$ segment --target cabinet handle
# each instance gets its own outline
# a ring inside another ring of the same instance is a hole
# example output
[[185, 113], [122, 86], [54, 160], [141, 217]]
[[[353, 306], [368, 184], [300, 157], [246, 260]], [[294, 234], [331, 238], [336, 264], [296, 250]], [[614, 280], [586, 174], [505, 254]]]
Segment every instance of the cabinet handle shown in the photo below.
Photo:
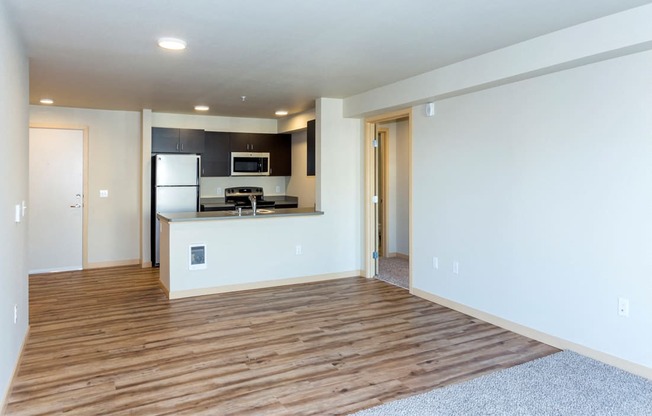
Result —
[[181, 151], [185, 150], [184, 149], [184, 146], [182, 142], [181, 147]]
[[176, 146], [176, 150], [179, 151], [179, 143], [177, 143]]

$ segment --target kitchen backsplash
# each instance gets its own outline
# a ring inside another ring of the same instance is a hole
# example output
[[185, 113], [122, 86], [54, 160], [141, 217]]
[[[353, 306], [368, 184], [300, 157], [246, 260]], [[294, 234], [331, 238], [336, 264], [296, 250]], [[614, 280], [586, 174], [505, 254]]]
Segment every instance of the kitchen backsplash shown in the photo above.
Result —
[[287, 182], [288, 178], [284, 177], [202, 177], [200, 184], [200, 193], [201, 197], [224, 197], [224, 188], [238, 186], [258, 186], [263, 187], [263, 191], [265, 195], [286, 195]]

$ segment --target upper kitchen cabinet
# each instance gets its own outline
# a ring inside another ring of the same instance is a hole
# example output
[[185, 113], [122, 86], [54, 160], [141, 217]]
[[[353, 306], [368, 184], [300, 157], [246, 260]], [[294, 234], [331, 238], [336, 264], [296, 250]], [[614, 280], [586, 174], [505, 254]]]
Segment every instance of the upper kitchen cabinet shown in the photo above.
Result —
[[316, 166], [316, 124], [315, 119], [307, 122], [307, 176], [315, 176]]
[[230, 176], [230, 133], [226, 132], [217, 132], [205, 131], [204, 151], [202, 157], [202, 176], [221, 177]]
[[266, 152], [270, 153], [270, 176], [291, 176], [291, 135], [287, 134], [244, 133], [230, 133], [230, 152]]
[[270, 156], [270, 176], [292, 176], [292, 142], [290, 134], [277, 134], [275, 135], [271, 135], [270, 139], [272, 142]]
[[231, 152], [264, 152], [270, 154], [270, 176], [292, 176], [292, 147], [290, 134], [239, 133], [231, 132], [216, 132], [206, 131], [202, 156], [202, 176], [209, 177], [219, 177], [230, 176], [231, 162]]
[[152, 153], [176, 153], [199, 154], [204, 152], [204, 130], [190, 129], [164, 128], [152, 127]]
[[251, 133], [231, 133], [231, 142], [230, 146], [232, 152], [271, 152], [271, 142], [269, 139], [270, 136], [276, 136], [271, 134]]

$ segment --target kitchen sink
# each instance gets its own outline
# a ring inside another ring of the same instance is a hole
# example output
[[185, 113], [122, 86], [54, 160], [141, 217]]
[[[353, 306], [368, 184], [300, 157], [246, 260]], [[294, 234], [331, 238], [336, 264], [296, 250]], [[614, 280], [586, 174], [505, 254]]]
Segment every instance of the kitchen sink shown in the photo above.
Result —
[[[266, 215], [275, 213], [275, 210], [261, 208], [256, 210], [256, 215]], [[250, 209], [243, 209], [241, 212], [241, 216], [253, 216], [253, 211]], [[228, 211], [230, 215], [238, 216], [239, 212], [236, 210], [232, 211]]]

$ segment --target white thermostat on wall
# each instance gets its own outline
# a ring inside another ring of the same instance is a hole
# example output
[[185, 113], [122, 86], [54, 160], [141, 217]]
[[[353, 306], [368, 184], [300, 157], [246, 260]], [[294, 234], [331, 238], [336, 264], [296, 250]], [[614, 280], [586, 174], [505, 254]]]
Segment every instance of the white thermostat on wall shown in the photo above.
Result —
[[206, 244], [193, 244], [189, 246], [189, 270], [207, 269], [206, 256]]

